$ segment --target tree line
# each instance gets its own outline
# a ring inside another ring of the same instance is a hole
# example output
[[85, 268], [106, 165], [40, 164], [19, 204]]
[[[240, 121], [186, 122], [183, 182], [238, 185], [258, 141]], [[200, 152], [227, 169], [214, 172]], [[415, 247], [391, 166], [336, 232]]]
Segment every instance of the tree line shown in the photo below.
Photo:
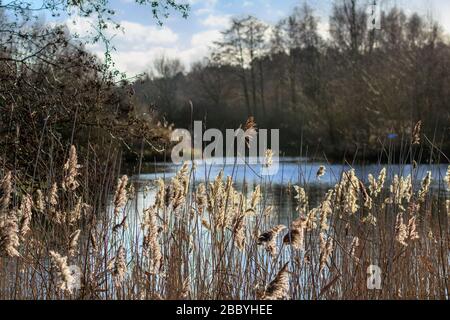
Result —
[[335, 0], [329, 20], [329, 34], [326, 38], [319, 30], [319, 19], [306, 3], [294, 9], [291, 14], [274, 25], [269, 25], [253, 16], [233, 18], [228, 29], [222, 31], [222, 39], [216, 42], [210, 56], [196, 64], [187, 73], [179, 60], [162, 57], [155, 61], [153, 72], [134, 83], [135, 99], [139, 112], [155, 111], [177, 127], [190, 128], [192, 120], [203, 120], [207, 126], [221, 129], [235, 128], [252, 115], [260, 128], [280, 128], [281, 148], [287, 154], [296, 155], [308, 152], [310, 156], [325, 156], [338, 159], [345, 155], [376, 160], [380, 155], [380, 151], [393, 146], [400, 150], [405, 141], [410, 141], [412, 129], [418, 121], [422, 121], [422, 133], [438, 157], [450, 150], [449, 128], [450, 113], [448, 104], [450, 93], [450, 47], [447, 36], [438, 23], [417, 13], [407, 14], [396, 6], [381, 14], [381, 29], [373, 29], [369, 27], [365, 0]]

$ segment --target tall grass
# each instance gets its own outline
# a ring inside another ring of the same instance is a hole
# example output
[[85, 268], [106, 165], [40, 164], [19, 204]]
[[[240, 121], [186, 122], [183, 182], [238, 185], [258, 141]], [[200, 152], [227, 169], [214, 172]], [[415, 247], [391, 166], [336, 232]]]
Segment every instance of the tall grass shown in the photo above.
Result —
[[[5, 299], [449, 299], [449, 206], [448, 193], [430, 187], [431, 175], [427, 174], [419, 186], [413, 183], [414, 172], [408, 177], [396, 175], [389, 182], [385, 168], [375, 177], [357, 177], [354, 170], [344, 171], [334, 187], [324, 194], [318, 205], [311, 207], [306, 185], [298, 185], [294, 187], [296, 206], [291, 215], [294, 219], [287, 225], [279, 225], [276, 213], [267, 200], [270, 181], [263, 181], [248, 193], [236, 190], [232, 177], [224, 177], [222, 173], [205, 183], [194, 182], [195, 167], [185, 164], [172, 179], [155, 181], [155, 199], [143, 210], [139, 210], [137, 192], [149, 192], [124, 176], [117, 178], [117, 186], [110, 186], [107, 178], [116, 168], [107, 173], [97, 186], [87, 186], [80, 173], [85, 168], [93, 169], [88, 161], [81, 166], [78, 162], [76, 148], [71, 146], [60, 179], [51, 172], [38, 188], [27, 185], [22, 178], [4, 169], [0, 174], [0, 298]], [[382, 290], [367, 290], [368, 268], [371, 264], [381, 267]], [[444, 187], [450, 190], [450, 170]], [[326, 167], [321, 167], [317, 173], [318, 178], [324, 174]], [[78, 267], [81, 275], [78, 286], [78, 274], [72, 266]]]

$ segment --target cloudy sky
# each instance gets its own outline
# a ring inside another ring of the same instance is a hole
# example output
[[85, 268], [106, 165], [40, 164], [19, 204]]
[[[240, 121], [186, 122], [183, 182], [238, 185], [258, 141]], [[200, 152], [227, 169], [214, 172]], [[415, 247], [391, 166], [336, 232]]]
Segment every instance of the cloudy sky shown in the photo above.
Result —
[[[116, 50], [112, 56], [119, 70], [126, 71], [131, 76], [151, 69], [154, 58], [162, 55], [179, 58], [188, 68], [194, 62], [207, 56], [212, 43], [220, 37], [220, 31], [225, 29], [228, 25], [230, 17], [251, 14], [268, 23], [274, 24], [280, 19], [288, 15], [295, 6], [303, 4], [304, 0], [187, 0], [191, 5], [191, 11], [188, 19], [184, 19], [178, 14], [172, 14], [164, 23], [164, 27], [159, 27], [152, 18], [150, 7], [136, 5], [133, 0], [111, 0], [111, 7], [116, 10], [115, 20], [121, 24], [123, 31], [116, 32], [113, 39]], [[443, 25], [446, 30], [450, 32], [450, 1], [446, 0], [380, 0], [388, 6], [396, 5], [402, 7], [408, 12], [417, 11], [424, 15], [431, 15]], [[328, 19], [333, 0], [311, 0], [307, 3], [314, 8], [316, 15], [320, 17], [320, 29], [323, 34], [327, 33]], [[67, 23], [71, 31], [83, 34], [90, 28], [89, 21], [77, 19], [75, 25], [72, 18]], [[90, 45], [88, 49], [100, 55], [103, 49], [98, 45]]]

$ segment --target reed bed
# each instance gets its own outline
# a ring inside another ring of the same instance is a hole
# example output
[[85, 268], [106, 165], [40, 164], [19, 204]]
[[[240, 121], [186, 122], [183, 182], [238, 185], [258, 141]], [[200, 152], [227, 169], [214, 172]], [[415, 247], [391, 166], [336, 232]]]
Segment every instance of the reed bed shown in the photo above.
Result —
[[[296, 202], [288, 225], [279, 224], [277, 214], [267, 197], [271, 180], [263, 180], [248, 192], [237, 191], [232, 177], [225, 177], [222, 172], [210, 181], [198, 182], [193, 179], [194, 166], [185, 163], [172, 179], [159, 179], [149, 188], [136, 185], [127, 175], [119, 176], [115, 187], [100, 183], [94, 196], [86, 191], [87, 187], [81, 177], [76, 148], [71, 146], [59, 180], [53, 174], [37, 188], [25, 187], [21, 178], [6, 170], [0, 173], [0, 299], [7, 299], [320, 299], [449, 299], [449, 211], [450, 167], [446, 174], [444, 190], [430, 188], [431, 174], [427, 175], [419, 185], [415, 185], [411, 176], [393, 175], [392, 179], [387, 179], [387, 169], [380, 170], [379, 176], [357, 177], [354, 170], [345, 171], [334, 186], [325, 192], [319, 204], [311, 207], [306, 185], [296, 185], [289, 189]], [[381, 290], [368, 290], [368, 267], [376, 264], [381, 270]], [[149, 193], [150, 189], [155, 196], [148, 196], [144, 210], [139, 210], [137, 192]], [[318, 180], [327, 171], [324, 165], [317, 173]], [[102, 205], [101, 196], [108, 200]]]

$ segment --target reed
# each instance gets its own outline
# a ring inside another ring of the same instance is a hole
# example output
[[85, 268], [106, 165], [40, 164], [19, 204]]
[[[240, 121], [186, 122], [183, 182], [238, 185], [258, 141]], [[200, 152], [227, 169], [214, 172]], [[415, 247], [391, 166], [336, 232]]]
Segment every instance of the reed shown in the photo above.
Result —
[[[126, 175], [120, 176], [114, 191], [106, 177], [93, 194], [82, 178], [82, 168], [78, 163], [76, 148], [72, 146], [59, 178], [49, 173], [47, 182], [34, 189], [26, 188], [22, 177], [6, 170], [0, 172], [0, 299], [449, 299], [449, 211], [448, 199], [450, 167], [445, 178], [447, 191], [431, 188], [431, 173], [427, 174], [419, 186], [414, 186], [412, 178], [393, 173], [388, 166], [380, 171], [379, 176], [358, 177], [353, 169], [344, 172], [333, 187], [328, 190], [317, 205], [310, 207], [307, 185], [294, 185], [294, 194], [285, 194], [296, 202], [291, 211], [292, 221], [286, 226], [278, 223], [277, 215], [267, 193], [271, 186], [270, 181], [263, 181], [247, 192], [236, 190], [232, 177], [224, 177], [223, 172], [209, 181], [200, 183], [193, 180], [195, 168], [185, 163], [172, 179], [158, 179], [151, 187], [136, 184]], [[382, 269], [382, 290], [367, 290], [367, 268], [374, 263]], [[136, 192], [144, 193], [145, 209], [139, 210]], [[70, 266], [75, 266], [81, 271], [80, 286], [76, 282]], [[323, 165], [316, 174], [319, 179], [327, 169]], [[155, 197], [147, 200], [149, 189]], [[388, 171], [393, 175], [388, 183]]]

